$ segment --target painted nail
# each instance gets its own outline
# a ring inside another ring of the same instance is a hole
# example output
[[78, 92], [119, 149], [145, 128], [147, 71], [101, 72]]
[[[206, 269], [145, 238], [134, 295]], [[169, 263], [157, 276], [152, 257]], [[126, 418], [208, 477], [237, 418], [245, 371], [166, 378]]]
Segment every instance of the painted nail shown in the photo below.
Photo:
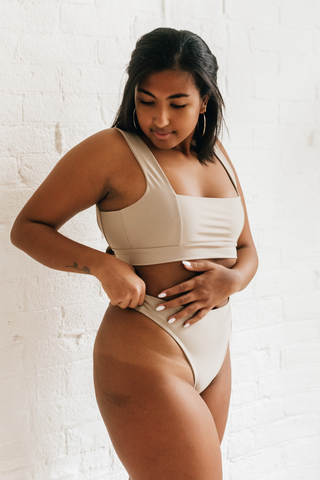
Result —
[[177, 319], [174, 318], [172, 318], [168, 320], [169, 325], [170, 324], [172, 323]]
[[156, 311], [161, 311], [165, 309], [165, 306], [158, 306], [156, 309]]
[[158, 298], [163, 298], [167, 296], [167, 294], [165, 293], [160, 293], [158, 296]]
[[185, 325], [184, 323], [184, 328], [186, 328], [190, 326], [190, 323], [186, 323]]
[[191, 267], [191, 263], [188, 261], [182, 261], [183, 264], [189, 267]]

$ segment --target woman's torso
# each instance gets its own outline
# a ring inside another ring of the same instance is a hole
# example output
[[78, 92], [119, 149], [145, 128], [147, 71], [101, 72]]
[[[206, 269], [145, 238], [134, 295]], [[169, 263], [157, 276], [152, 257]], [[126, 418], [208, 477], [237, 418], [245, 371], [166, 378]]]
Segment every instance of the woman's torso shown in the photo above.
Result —
[[[189, 197], [225, 199], [238, 197], [238, 193], [224, 166], [217, 160], [202, 166], [193, 153], [187, 156], [176, 150], [158, 150], [147, 138], [142, 139], [152, 153], [156, 161], [160, 166], [166, 178], [176, 195]], [[146, 191], [146, 184], [147, 180], [138, 162], [123, 138], [121, 132], [115, 132], [120, 146], [119, 157], [113, 161], [112, 174], [108, 180], [108, 194], [98, 202], [99, 212], [116, 212], [135, 204], [143, 197]], [[146, 290], [149, 295], [156, 296], [163, 290], [193, 277], [196, 273], [185, 270], [180, 260], [150, 265], [134, 265], [137, 273], [146, 282]], [[212, 261], [230, 268], [236, 263], [236, 258], [211, 258]]]

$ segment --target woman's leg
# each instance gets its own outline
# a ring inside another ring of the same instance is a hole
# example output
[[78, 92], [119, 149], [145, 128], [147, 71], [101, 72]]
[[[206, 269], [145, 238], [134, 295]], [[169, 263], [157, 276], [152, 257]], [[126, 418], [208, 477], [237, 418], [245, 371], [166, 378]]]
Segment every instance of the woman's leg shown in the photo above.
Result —
[[152, 321], [135, 311], [122, 311], [117, 308], [111, 308], [97, 336], [94, 355], [96, 396], [100, 410], [118, 455], [133, 480], [222, 480], [222, 470], [219, 437], [212, 414], [206, 404], [193, 387], [193, 379], [191, 370], [180, 348], [170, 336]]
[[201, 394], [201, 396], [210, 410], [216, 426], [220, 442], [221, 444], [226, 426], [230, 401], [231, 387], [231, 369], [230, 352], [228, 347], [224, 362], [218, 374], [209, 385]]

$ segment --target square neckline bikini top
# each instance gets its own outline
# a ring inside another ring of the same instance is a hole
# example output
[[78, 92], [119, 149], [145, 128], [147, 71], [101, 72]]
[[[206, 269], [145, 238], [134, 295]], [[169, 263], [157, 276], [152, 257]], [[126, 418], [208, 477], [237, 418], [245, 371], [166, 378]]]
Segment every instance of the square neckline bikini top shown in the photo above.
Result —
[[238, 196], [227, 198], [185, 196], [176, 194], [164, 172], [149, 148], [138, 135], [118, 129], [120, 131], [141, 168], [146, 180], [146, 190], [142, 197], [131, 205], [120, 210], [112, 211], [101, 211], [97, 205], [97, 219], [99, 227], [117, 257], [127, 263], [136, 266], [159, 264], [185, 260], [219, 258], [237, 258], [237, 242], [244, 225], [244, 209], [237, 188], [235, 175], [230, 165], [219, 148], [215, 147], [219, 160], [225, 169], [234, 185]]

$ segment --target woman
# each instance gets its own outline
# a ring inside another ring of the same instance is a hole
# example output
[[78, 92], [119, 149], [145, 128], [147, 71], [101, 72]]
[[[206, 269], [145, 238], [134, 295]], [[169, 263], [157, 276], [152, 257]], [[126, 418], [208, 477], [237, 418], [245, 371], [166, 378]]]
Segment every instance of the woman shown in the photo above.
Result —
[[[231, 379], [229, 341], [231, 324], [229, 296], [245, 287], [252, 279], [257, 268], [257, 257], [250, 231], [242, 193], [236, 174], [217, 136], [221, 125], [223, 103], [216, 81], [218, 67], [215, 58], [201, 38], [191, 32], [160, 28], [140, 38], [132, 54], [123, 99], [113, 127], [88, 138], [65, 155], [22, 210], [12, 230], [12, 243], [45, 265], [60, 270], [95, 275], [111, 300], [96, 338], [94, 353], [94, 372], [97, 401], [114, 446], [132, 480], [196, 479], [213, 480], [222, 478], [220, 446], [226, 425], [229, 404]], [[115, 254], [109, 255], [77, 243], [61, 235], [58, 230], [70, 217], [96, 203], [98, 222]]]

